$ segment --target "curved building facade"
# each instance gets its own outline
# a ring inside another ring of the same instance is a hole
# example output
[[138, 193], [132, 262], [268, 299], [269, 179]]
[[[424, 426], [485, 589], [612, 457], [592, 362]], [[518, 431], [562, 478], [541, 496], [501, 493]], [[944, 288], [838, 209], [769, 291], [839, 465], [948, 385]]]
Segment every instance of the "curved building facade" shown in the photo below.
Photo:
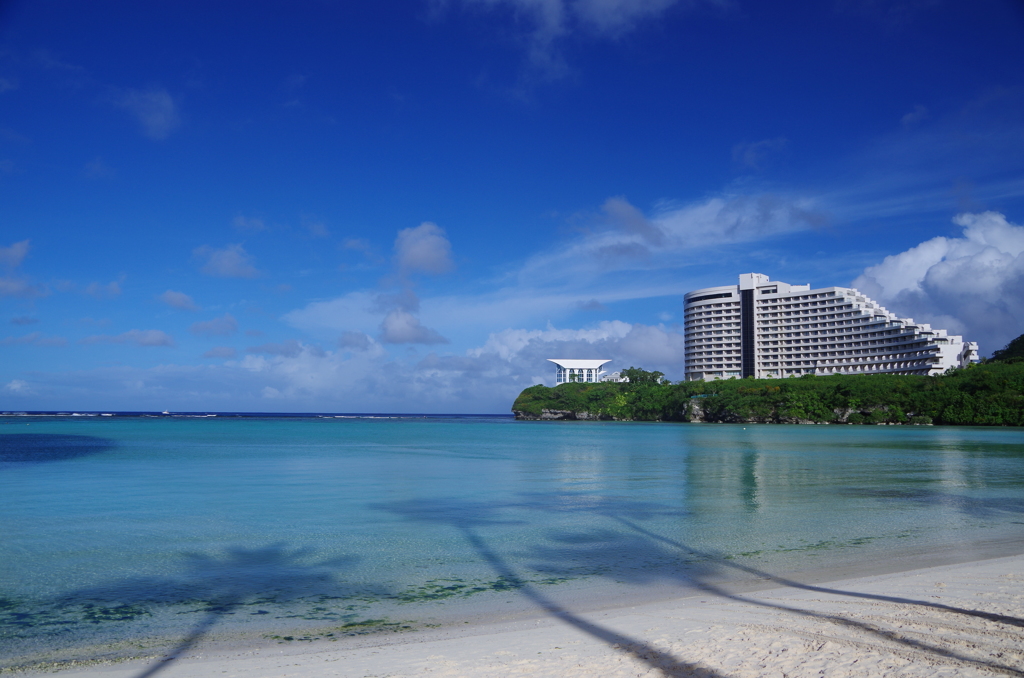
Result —
[[809, 285], [795, 285], [769, 280], [767, 275], [752, 273], [739, 275], [739, 284], [691, 291], [684, 296], [686, 360], [686, 380], [756, 377], [771, 378], [810, 375], [887, 373], [933, 375], [978, 360], [977, 344], [906, 318], [899, 318], [855, 289], [838, 286], [811, 290]]

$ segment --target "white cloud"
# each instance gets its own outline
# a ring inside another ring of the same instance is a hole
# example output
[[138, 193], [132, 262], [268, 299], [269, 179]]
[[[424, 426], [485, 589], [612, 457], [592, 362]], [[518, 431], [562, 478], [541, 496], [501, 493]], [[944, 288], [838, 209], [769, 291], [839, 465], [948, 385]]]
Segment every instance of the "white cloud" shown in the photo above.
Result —
[[342, 349], [361, 351], [368, 350], [373, 344], [373, 339], [363, 332], [350, 331], [346, 331], [338, 338], [338, 347]]
[[904, 128], [910, 128], [925, 120], [928, 116], [928, 110], [925, 106], [917, 105], [914, 110], [902, 116], [901, 123]]
[[30, 248], [30, 241], [27, 239], [14, 243], [7, 247], [0, 247], [0, 265], [13, 269], [21, 265]]
[[12, 277], [0, 277], [0, 296], [6, 296], [32, 298], [44, 296], [48, 293], [46, 289], [40, 286], [31, 284], [23, 279]]
[[591, 344], [609, 339], [621, 339], [627, 335], [632, 328], [630, 324], [615, 320], [600, 323], [594, 328], [585, 330], [559, 329], [550, 328], [542, 330], [509, 329], [491, 334], [484, 346], [469, 350], [469, 355], [479, 357], [488, 354], [493, 354], [506, 361], [510, 361], [532, 343], [541, 343], [546, 344], [572, 342], [583, 342]]
[[323, 350], [316, 346], [303, 344], [294, 339], [290, 339], [279, 343], [269, 343], [257, 346], [247, 348], [247, 352], [255, 354], [263, 354], [293, 358], [303, 354], [307, 353], [315, 357], [322, 357], [326, 355]]
[[48, 295], [48, 290], [41, 286], [32, 284], [25, 279], [13, 273], [15, 269], [21, 265], [30, 248], [30, 241], [26, 239], [5, 247], [0, 247], [0, 266], [8, 270], [9, 275], [0, 276], [0, 297], [7, 296], [15, 297], [34, 298]]
[[198, 307], [190, 296], [182, 292], [168, 290], [158, 296], [158, 299], [173, 308], [181, 310], [194, 311], [199, 311]]
[[447, 339], [435, 331], [422, 325], [419, 319], [410, 313], [400, 308], [395, 308], [386, 315], [380, 326], [381, 333], [380, 338], [382, 343], [397, 344], [431, 344], [450, 343]]
[[235, 348], [231, 347], [218, 346], [210, 349], [203, 354], [203, 358], [211, 358], [232, 359], [237, 356], [237, 352]]
[[770, 158], [786, 150], [789, 142], [786, 138], [780, 137], [767, 139], [751, 143], [744, 143], [736, 144], [733, 149], [733, 160], [740, 165], [756, 171], [763, 169]]
[[591, 300], [578, 302], [577, 306], [580, 310], [593, 312], [606, 311], [607, 307], [596, 299], [589, 299]]
[[898, 216], [918, 218], [922, 215], [947, 213], [951, 210], [972, 211], [975, 204], [1010, 204], [1024, 195], [1024, 179], [1019, 170], [1019, 158], [1024, 156], [1024, 125], [1020, 113], [1024, 106], [1024, 91], [1019, 88], [988, 89], [959, 108], [940, 115], [913, 110], [904, 126], [861, 146], [858, 151], [843, 160], [842, 180], [825, 189], [820, 199], [829, 206], [837, 221], [852, 223], [863, 220], [877, 220]]
[[237, 215], [232, 221], [234, 228], [242, 232], [261, 232], [269, 229], [263, 220], [258, 218], [248, 218], [242, 215]]
[[262, 274], [253, 264], [252, 258], [245, 250], [241, 244], [230, 244], [221, 250], [206, 245], [196, 248], [193, 252], [193, 256], [207, 260], [200, 270], [205, 274], [217, 277], [254, 278]]
[[113, 281], [106, 284], [101, 284], [97, 282], [90, 283], [85, 289], [85, 293], [97, 298], [109, 298], [121, 295], [121, 288], [119, 282]]
[[330, 231], [323, 222], [314, 220], [312, 221], [306, 221], [304, 225], [311, 237], [318, 238], [325, 238], [330, 237]]
[[1004, 215], [994, 212], [958, 215], [953, 221], [964, 229], [960, 238], [935, 237], [901, 253], [887, 257], [879, 264], [867, 268], [852, 284], [897, 313], [964, 335], [965, 340], [978, 341], [984, 354], [1001, 347], [1024, 331], [1024, 227], [1008, 222]]
[[227, 336], [237, 332], [238, 326], [237, 320], [229, 313], [225, 313], [225, 315], [208, 321], [204, 321], [193, 323], [190, 327], [190, 332], [199, 336]]
[[751, 242], [785, 234], [819, 227], [827, 223], [827, 218], [811, 200], [768, 194], [719, 196], [686, 205], [664, 203], [648, 217], [621, 197], [609, 198], [602, 207], [605, 216], [590, 233], [575, 238], [556, 250], [529, 259], [518, 275], [522, 282], [549, 280], [559, 278], [580, 280], [592, 275], [617, 270], [666, 268], [679, 268], [680, 255], [698, 250]]
[[[374, 294], [367, 292], [355, 292], [331, 301], [311, 303], [304, 308], [286, 314], [283, 319], [294, 326], [309, 331], [326, 330], [343, 333], [338, 347], [366, 350], [369, 340], [366, 334], [376, 324], [378, 329], [380, 342], [387, 344], [432, 344], [449, 343], [448, 339], [429, 327], [424, 326], [416, 314], [419, 310], [420, 302], [408, 279], [411, 274], [418, 273], [440, 274], [452, 269], [451, 246], [442, 228], [430, 222], [425, 222], [416, 227], [399, 230], [394, 245], [394, 263], [401, 287], [393, 291]], [[357, 242], [360, 249], [363, 243]]]
[[8, 337], [0, 341], [0, 345], [8, 346], [19, 345], [26, 345], [50, 347], [65, 346], [68, 341], [62, 337], [47, 337], [38, 332], [34, 332], [20, 337]]
[[[633, 366], [661, 370], [674, 379], [682, 378], [682, 336], [672, 328], [608, 321], [587, 328], [530, 330], [513, 328], [492, 334], [482, 346], [459, 354], [430, 354], [421, 358], [391, 357], [382, 345], [367, 338], [366, 350], [328, 350], [300, 341], [289, 341], [252, 348], [260, 353], [208, 366], [163, 365], [147, 369], [108, 367], [82, 372], [34, 375], [32, 386], [52, 400], [54, 409], [84, 402], [103, 402], [97, 407], [145, 409], [260, 409], [260, 400], [272, 396], [278, 400], [273, 409], [286, 411], [387, 412], [507, 412], [521, 389], [537, 383], [553, 384], [554, 368], [546, 359], [569, 356], [612, 359], [611, 370]], [[230, 358], [229, 349], [209, 357]]]
[[82, 172], [85, 177], [91, 179], [102, 179], [111, 177], [115, 174], [114, 170], [105, 163], [101, 157], [97, 157], [85, 165]]
[[[573, 33], [597, 37], [616, 38], [635, 29], [642, 22], [656, 19], [673, 6], [679, 4], [678, 0], [463, 0], [463, 6], [482, 7], [511, 13], [518, 23], [526, 26], [527, 55], [531, 65], [550, 78], [560, 77], [568, 72], [557, 46], [559, 40]], [[684, 3], [689, 6], [704, 4], [726, 7], [732, 4], [727, 0], [696, 0]]]
[[591, 26], [599, 32], [605, 34], [616, 34], [631, 30], [640, 22], [660, 15], [671, 6], [676, 4], [678, 0], [577, 0], [569, 5], [581, 21]]
[[14, 379], [6, 384], [3, 388], [7, 391], [18, 394], [26, 394], [31, 393], [31, 389], [28, 383], [22, 380]]
[[467, 355], [477, 358], [494, 357], [513, 365], [521, 375], [537, 372], [538, 366], [548, 367], [544, 361], [548, 358], [570, 357], [605, 358], [615, 361], [615, 370], [632, 365], [649, 369], [658, 369], [681, 378], [684, 364], [684, 336], [662, 325], [651, 326], [614, 320], [599, 323], [593, 327], [584, 329], [556, 329], [534, 330], [510, 329], [491, 334], [483, 346], [468, 351]]
[[172, 347], [176, 345], [172, 337], [161, 330], [140, 330], [134, 329], [118, 335], [95, 335], [81, 339], [80, 344], [96, 344], [100, 343], [117, 344], [129, 343], [145, 347], [154, 347], [161, 346]]
[[394, 246], [395, 250], [395, 262], [399, 271], [403, 275], [419, 272], [434, 274], [443, 274], [454, 267], [451, 257], [451, 245], [443, 229], [430, 222], [424, 222], [417, 227], [399, 230]]
[[154, 140], [161, 140], [166, 138], [180, 123], [176, 102], [166, 89], [156, 87], [143, 90], [129, 88], [116, 98], [115, 103], [126, 110], [134, 116], [140, 124], [145, 135]]
[[304, 331], [335, 336], [339, 333], [354, 328], [365, 331], [370, 331], [379, 324], [381, 311], [377, 310], [376, 295], [366, 291], [356, 291], [331, 300], [311, 302], [303, 308], [286, 313], [281, 319], [291, 326]]

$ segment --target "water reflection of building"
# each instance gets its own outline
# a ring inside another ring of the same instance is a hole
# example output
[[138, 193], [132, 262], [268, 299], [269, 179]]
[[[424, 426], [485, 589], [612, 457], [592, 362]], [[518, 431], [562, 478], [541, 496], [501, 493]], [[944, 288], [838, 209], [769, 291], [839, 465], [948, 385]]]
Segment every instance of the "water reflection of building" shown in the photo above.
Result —
[[717, 442], [727, 444], [704, 447], [702, 441], [692, 440], [687, 458], [686, 474], [687, 498], [694, 508], [727, 505], [730, 512], [738, 509], [748, 512], [757, 512], [761, 507], [763, 500], [764, 461], [757, 445], [748, 442], [731, 439]]

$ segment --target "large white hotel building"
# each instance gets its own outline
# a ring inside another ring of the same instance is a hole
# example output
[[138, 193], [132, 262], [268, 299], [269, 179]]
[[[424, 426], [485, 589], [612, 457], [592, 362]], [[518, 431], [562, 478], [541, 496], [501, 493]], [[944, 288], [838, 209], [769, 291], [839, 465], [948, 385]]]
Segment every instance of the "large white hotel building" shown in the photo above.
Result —
[[769, 280], [767, 275], [752, 273], [739, 275], [739, 284], [691, 291], [684, 296], [685, 318], [686, 380], [710, 380], [736, 377], [776, 378], [797, 375], [863, 374], [878, 373], [934, 375], [953, 367], [961, 367], [978, 359], [978, 345], [906, 318], [899, 318], [854, 288], [832, 287], [811, 290], [809, 285], [795, 285]]

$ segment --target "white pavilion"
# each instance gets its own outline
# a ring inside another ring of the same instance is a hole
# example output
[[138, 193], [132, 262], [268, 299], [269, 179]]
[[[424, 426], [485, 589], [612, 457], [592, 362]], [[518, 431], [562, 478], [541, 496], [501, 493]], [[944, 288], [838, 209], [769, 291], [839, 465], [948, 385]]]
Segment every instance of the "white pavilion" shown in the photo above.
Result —
[[547, 359], [557, 365], [556, 378], [556, 385], [571, 382], [587, 382], [594, 383], [602, 381], [619, 381], [619, 373], [608, 374], [601, 367], [612, 360], [558, 359]]

